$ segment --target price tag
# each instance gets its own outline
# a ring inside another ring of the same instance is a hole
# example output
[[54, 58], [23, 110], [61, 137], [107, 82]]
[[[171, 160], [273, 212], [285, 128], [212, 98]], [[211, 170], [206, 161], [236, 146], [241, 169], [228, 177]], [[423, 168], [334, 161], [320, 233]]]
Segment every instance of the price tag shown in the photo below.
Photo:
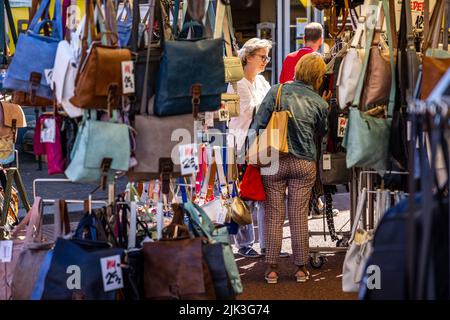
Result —
[[11, 240], [2, 240], [4, 241], [0, 241], [0, 261], [4, 262], [2, 263], [7, 263], [11, 262], [12, 257], [13, 241]]
[[217, 112], [219, 112], [219, 121], [228, 121], [230, 117], [229, 116], [229, 111], [226, 109], [221, 109]]
[[122, 83], [123, 93], [126, 94], [134, 93], [135, 91], [134, 67], [132, 61], [124, 61], [120, 64], [122, 64]]
[[199, 163], [197, 151], [197, 145], [195, 144], [188, 144], [186, 145], [180, 145], [179, 147], [180, 159], [181, 171], [182, 175], [188, 175], [197, 173], [199, 170]]
[[337, 137], [344, 137], [345, 133], [345, 131], [347, 124], [347, 119], [343, 117], [339, 117], [338, 120], [338, 128]]
[[105, 292], [123, 288], [124, 287], [123, 282], [122, 270], [120, 265], [121, 263], [119, 254], [114, 256], [106, 257], [100, 259], [104, 289]]
[[213, 127], [214, 125], [214, 112], [205, 112], [205, 125], [208, 127]]
[[323, 157], [323, 170], [331, 170], [331, 154], [324, 154]]
[[56, 129], [56, 122], [54, 118], [45, 118], [42, 123], [40, 138], [41, 143], [55, 143]]
[[228, 210], [227, 209], [223, 204], [221, 207], [221, 210], [218, 210], [216, 217], [216, 222], [219, 224], [225, 224], [227, 213]]

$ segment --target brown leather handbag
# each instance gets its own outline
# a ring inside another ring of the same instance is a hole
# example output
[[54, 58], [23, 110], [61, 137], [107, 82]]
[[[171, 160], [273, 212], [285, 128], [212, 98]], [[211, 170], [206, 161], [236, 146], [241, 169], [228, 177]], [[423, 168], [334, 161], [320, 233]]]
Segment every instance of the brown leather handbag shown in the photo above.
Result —
[[144, 258], [144, 290], [146, 299], [154, 299], [165, 300], [169, 299], [198, 300], [206, 300], [215, 299], [214, 289], [208, 267], [203, 259], [202, 244], [202, 238], [197, 238], [191, 239], [188, 238], [180, 240], [172, 240], [144, 243], [142, 251]]
[[162, 230], [162, 237], [161, 241], [144, 243], [142, 251], [144, 258], [144, 284], [145, 298], [150, 299], [170, 299], [199, 300], [216, 299], [212, 278], [207, 264], [204, 258], [203, 246], [206, 239], [200, 238], [190, 238], [189, 230], [184, 223], [184, 210], [178, 205], [173, 203], [174, 216], [171, 224], [166, 227]]
[[[377, 20], [378, 22], [370, 50], [369, 60], [364, 85], [362, 100], [363, 106], [369, 106], [383, 104], [387, 104], [390, 90], [391, 88], [392, 77], [389, 52], [388, 47], [382, 40], [381, 35], [381, 31], [385, 17], [384, 9], [382, 8], [379, 13]], [[397, 41], [396, 34], [393, 32], [388, 35], [389, 45], [395, 49]], [[395, 11], [393, 6], [389, 3], [390, 17], [394, 16]], [[394, 54], [398, 51], [397, 50], [393, 50]], [[394, 61], [396, 60], [394, 56]]]
[[[110, 31], [94, 36], [94, 6], [92, 1], [86, 8], [86, 23], [82, 40], [82, 50], [83, 54], [77, 76], [74, 96], [69, 101], [74, 105], [81, 108], [108, 109], [108, 102], [116, 109], [119, 105], [119, 99], [114, 99], [115, 97], [124, 95], [122, 85], [122, 62], [127, 61], [131, 61], [131, 52], [127, 49], [119, 49], [117, 45], [118, 34]], [[101, 45], [98, 40], [103, 34], [108, 39], [109, 45]], [[90, 39], [96, 39], [89, 48], [87, 44], [88, 34], [90, 35]], [[111, 0], [106, 1], [106, 6], [112, 6]], [[107, 17], [107, 20], [115, 20], [114, 17]], [[107, 10], [112, 14], [113, 10]], [[110, 22], [109, 25], [116, 23]]]
[[380, 49], [378, 45], [371, 47], [370, 52], [369, 63], [366, 75], [362, 100], [364, 105], [368, 106], [376, 104], [386, 104], [388, 99], [388, 95], [391, 85], [391, 72], [389, 58], [389, 53], [384, 50]]
[[425, 56], [422, 58], [423, 68], [423, 74], [422, 87], [421, 98], [426, 99], [430, 94], [439, 81], [450, 67], [450, 58], [437, 58]]

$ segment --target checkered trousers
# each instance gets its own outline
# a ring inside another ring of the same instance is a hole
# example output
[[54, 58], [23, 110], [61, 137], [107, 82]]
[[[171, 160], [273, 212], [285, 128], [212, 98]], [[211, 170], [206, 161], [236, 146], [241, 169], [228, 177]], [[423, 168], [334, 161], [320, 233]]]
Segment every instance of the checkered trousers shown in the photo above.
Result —
[[262, 179], [266, 195], [265, 210], [265, 219], [266, 263], [273, 264], [277, 264], [282, 245], [283, 227], [286, 210], [285, 204], [286, 188], [288, 188], [288, 198], [287, 205], [292, 247], [294, 258], [294, 263], [299, 266], [307, 264], [309, 252], [308, 217], [309, 203], [313, 187], [316, 177], [316, 162], [300, 159], [292, 155], [288, 155], [279, 159], [279, 167], [277, 173], [270, 175], [262, 175]]

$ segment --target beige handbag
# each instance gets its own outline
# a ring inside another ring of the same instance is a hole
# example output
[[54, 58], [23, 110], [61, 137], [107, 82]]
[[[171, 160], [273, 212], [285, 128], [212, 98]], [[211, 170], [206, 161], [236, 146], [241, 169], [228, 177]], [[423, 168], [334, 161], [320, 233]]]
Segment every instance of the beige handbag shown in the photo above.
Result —
[[[375, 34], [371, 45], [367, 70], [363, 90], [362, 102], [364, 106], [369, 106], [383, 104], [387, 104], [392, 80], [389, 51], [387, 45], [382, 38], [382, 33], [383, 23], [385, 19], [383, 7], [380, 4], [379, 9]], [[394, 45], [394, 52], [396, 52], [395, 45], [397, 43], [394, 32], [388, 37], [392, 40], [390, 45]], [[393, 11], [390, 7], [391, 16]]]
[[[230, 93], [224, 93], [221, 95], [222, 103], [222, 107], [227, 110], [228, 110], [229, 116], [230, 117], [238, 117], [240, 114], [240, 97], [238, 94]], [[216, 119], [220, 118], [219, 115], [219, 111], [216, 111], [214, 116]]]
[[[244, 77], [244, 73], [243, 68], [241, 61], [239, 57], [231, 56], [226, 56], [228, 57], [224, 57], [225, 73], [225, 82], [236, 82], [240, 80]], [[227, 47], [229, 46], [227, 43]]]
[[281, 110], [281, 96], [283, 84], [279, 84], [275, 107], [269, 122], [265, 130], [257, 138], [250, 147], [249, 152], [249, 164], [262, 167], [271, 165], [272, 160], [277, 160], [274, 155], [278, 154], [280, 157], [289, 153], [288, 142], [288, 122], [290, 117], [292, 116], [289, 110]]
[[217, 4], [217, 11], [215, 23], [214, 38], [221, 38], [223, 32], [225, 41], [226, 51], [226, 57], [224, 57], [225, 73], [225, 82], [236, 82], [240, 80], [244, 77], [244, 73], [242, 64], [240, 58], [237, 57], [237, 53], [234, 49], [234, 44], [236, 43], [233, 28], [231, 9], [229, 5], [225, 6], [220, 0]]

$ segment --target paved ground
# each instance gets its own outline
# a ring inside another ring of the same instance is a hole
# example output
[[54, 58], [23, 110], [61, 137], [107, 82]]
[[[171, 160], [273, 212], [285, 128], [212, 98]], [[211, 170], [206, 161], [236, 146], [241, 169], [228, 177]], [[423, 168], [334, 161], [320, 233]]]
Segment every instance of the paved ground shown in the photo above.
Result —
[[[264, 278], [265, 265], [263, 259], [248, 259], [236, 255], [237, 262], [240, 270], [244, 286], [244, 292], [238, 299], [261, 300], [265, 299], [276, 300], [330, 299], [334, 300], [349, 299], [356, 299], [356, 294], [344, 294], [341, 289], [341, 272], [344, 253], [322, 252], [327, 260], [321, 269], [310, 269], [313, 278], [307, 283], [299, 284], [294, 281], [293, 275], [295, 268], [292, 262], [292, 258], [280, 260], [281, 273], [279, 283], [275, 285], [269, 285], [265, 283]], [[58, 199], [75, 199], [82, 200], [87, 199], [89, 194], [96, 186], [95, 184], [53, 183], [38, 183], [37, 188], [37, 194], [45, 198]], [[21, 153], [19, 158], [20, 162], [20, 171], [30, 200], [32, 203], [33, 180], [39, 178], [64, 178], [63, 175], [48, 176], [45, 162], [43, 166], [43, 170], [39, 171], [37, 163], [32, 155]], [[334, 197], [334, 205], [341, 211], [335, 219], [336, 230], [349, 231], [349, 193], [338, 193]], [[332, 250], [337, 246], [328, 236], [311, 236], [310, 241], [310, 247], [328, 247]], [[283, 251], [292, 252], [290, 240], [290, 232], [287, 220], [284, 227]], [[310, 218], [309, 223], [310, 231], [324, 231], [323, 218]], [[124, 190], [126, 183], [126, 178], [118, 181], [117, 190]], [[69, 212], [81, 211], [82, 205], [69, 205]], [[99, 190], [94, 197], [98, 199], [106, 199], [106, 194]], [[47, 214], [52, 212], [51, 206], [47, 206], [45, 210]], [[76, 221], [79, 214], [71, 216], [71, 221]], [[254, 247], [259, 252], [259, 245], [257, 241]], [[25, 214], [23, 209], [21, 215]]]
[[[339, 252], [332, 252], [336, 247], [336, 243], [331, 241], [330, 237], [327, 235], [325, 240], [323, 236], [310, 236], [310, 248], [321, 247], [329, 247], [328, 252], [323, 251], [319, 253], [324, 256], [326, 261], [324, 265], [319, 269], [314, 269], [308, 266], [312, 277], [307, 283], [295, 283], [293, 276], [295, 269], [292, 256], [288, 259], [280, 259], [280, 279], [278, 284], [266, 284], [264, 278], [265, 266], [263, 258], [254, 259], [244, 258], [236, 255], [239, 268], [244, 286], [244, 292], [238, 299], [253, 300], [343, 300], [357, 299], [357, 295], [353, 294], [343, 293], [341, 288], [342, 266], [345, 255], [344, 249]], [[345, 232], [350, 230], [349, 193], [341, 193], [333, 196], [335, 207], [341, 211], [334, 219], [336, 231], [341, 230]], [[288, 221], [286, 221], [284, 226], [283, 235], [283, 243], [282, 250], [287, 252], [292, 253], [290, 233]], [[323, 221], [321, 218], [310, 218], [309, 223], [309, 231], [324, 231]], [[259, 252], [260, 248], [258, 242], [253, 247]], [[328, 231], [327, 226], [325, 228], [326, 234]], [[234, 250], [236, 254], [236, 248]]]
[[[89, 193], [93, 191], [96, 187], [96, 184], [82, 184], [63, 182], [38, 182], [36, 185], [36, 194], [43, 197], [45, 199], [64, 199], [83, 200], [88, 199]], [[20, 153], [19, 160], [19, 168], [26, 190], [29, 199], [32, 204], [33, 200], [33, 181], [36, 179], [48, 178], [65, 179], [65, 175], [48, 175], [47, 171], [47, 167], [45, 163], [42, 164], [42, 170], [38, 170], [38, 162], [36, 161], [34, 156], [27, 153]], [[104, 191], [100, 190], [93, 195], [93, 199], [106, 199], [107, 195]], [[118, 179], [117, 190], [124, 190], [127, 182], [124, 178]], [[82, 210], [82, 205], [69, 205], [69, 211], [73, 212]], [[51, 206], [47, 205], [45, 211], [47, 213], [51, 212]], [[25, 214], [24, 210], [21, 210], [20, 215], [21, 217]]]

